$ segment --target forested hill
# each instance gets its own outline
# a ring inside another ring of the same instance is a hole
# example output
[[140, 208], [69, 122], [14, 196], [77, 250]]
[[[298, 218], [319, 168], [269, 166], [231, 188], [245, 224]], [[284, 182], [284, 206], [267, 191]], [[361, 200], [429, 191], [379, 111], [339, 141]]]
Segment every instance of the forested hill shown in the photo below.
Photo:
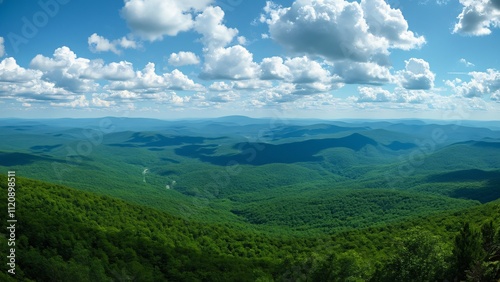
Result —
[[[499, 273], [499, 235], [496, 231], [499, 222], [500, 204], [496, 201], [459, 212], [442, 214], [386, 226], [312, 237], [285, 237], [256, 232], [247, 227], [196, 223], [180, 219], [150, 208], [135, 205], [114, 199], [43, 182], [18, 178], [16, 191], [18, 224], [16, 246], [17, 266], [15, 279], [4, 271], [0, 273], [0, 281], [325, 281], [429, 281], [459, 278], [480, 278], [472, 281], [497, 281]], [[6, 233], [0, 240], [2, 254], [7, 253]], [[7, 191], [5, 176], [0, 176], [2, 191]], [[0, 210], [7, 210], [5, 200], [0, 202]], [[6, 266], [6, 256], [2, 256], [0, 264]], [[6, 222], [6, 213], [1, 213], [1, 221]]]

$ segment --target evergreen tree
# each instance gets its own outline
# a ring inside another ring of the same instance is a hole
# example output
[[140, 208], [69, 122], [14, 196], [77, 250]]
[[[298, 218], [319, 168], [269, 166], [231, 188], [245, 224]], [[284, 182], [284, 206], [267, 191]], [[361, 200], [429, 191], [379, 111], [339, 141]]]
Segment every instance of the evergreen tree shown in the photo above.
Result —
[[476, 230], [467, 222], [463, 224], [463, 225], [459, 233], [455, 238], [455, 243], [453, 253], [453, 257], [455, 264], [455, 275], [458, 280], [461, 281], [465, 280], [467, 277], [467, 272], [474, 272], [480, 264], [484, 257], [484, 252], [482, 244], [481, 233]]

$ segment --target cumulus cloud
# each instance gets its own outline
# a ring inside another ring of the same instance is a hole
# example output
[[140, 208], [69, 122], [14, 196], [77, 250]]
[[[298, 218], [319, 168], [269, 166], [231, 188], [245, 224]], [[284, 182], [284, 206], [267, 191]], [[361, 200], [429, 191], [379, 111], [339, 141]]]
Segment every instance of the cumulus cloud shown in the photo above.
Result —
[[237, 38], [238, 44], [242, 45], [246, 45], [248, 41], [247, 41], [246, 37], [242, 36], [238, 36]]
[[121, 16], [126, 20], [127, 24], [134, 34], [136, 34], [142, 38], [151, 41], [160, 40], [165, 36], [174, 36], [181, 32], [190, 30], [194, 26], [193, 13], [201, 11], [210, 4], [213, 0], [185, 0], [181, 1], [171, 0], [125, 0], [125, 5], [121, 10]]
[[279, 57], [264, 58], [260, 64], [261, 72], [261, 79], [266, 80], [281, 80], [285, 82], [294, 84], [294, 93], [300, 93], [304, 94], [308, 92], [311, 94], [319, 92], [324, 92], [342, 87], [342, 79], [337, 75], [332, 73], [317, 61], [312, 60], [306, 56], [290, 58], [284, 60]]
[[233, 80], [250, 79], [256, 77], [259, 71], [258, 64], [253, 61], [253, 54], [249, 52], [246, 48], [240, 45], [236, 45], [226, 48], [218, 48], [205, 54], [205, 63], [200, 77], [206, 79], [224, 79]]
[[364, 17], [368, 26], [368, 31], [379, 38], [385, 38], [388, 42], [388, 47], [397, 49], [408, 50], [419, 47], [426, 42], [423, 36], [417, 37], [412, 31], [408, 30], [409, 27], [400, 9], [393, 9], [383, 0], [362, 0], [361, 5]]
[[34, 70], [25, 69], [19, 66], [14, 58], [10, 57], [3, 59], [0, 63], [0, 82], [14, 82], [12, 83], [21, 82], [25, 82], [38, 79], [42, 76], [42, 72]]
[[234, 38], [238, 33], [238, 29], [230, 28], [226, 27], [223, 23], [224, 15], [224, 11], [219, 7], [208, 6], [201, 14], [199, 14], [196, 18], [194, 22], [194, 30], [203, 35], [201, 40], [205, 47], [211, 50], [219, 48], [226, 47]]
[[97, 85], [93, 80], [81, 78], [83, 71], [89, 67], [90, 60], [83, 58], [77, 58], [76, 54], [67, 47], [65, 46], [54, 50], [53, 58], [49, 58], [42, 55], [38, 55], [33, 58], [30, 64], [30, 68], [39, 70], [43, 72], [43, 79], [55, 83], [57, 87], [60, 87], [71, 92], [90, 92], [96, 89]]
[[115, 40], [111, 41], [95, 33], [88, 38], [88, 42], [89, 48], [93, 53], [102, 52], [106, 52], [110, 51], [116, 54], [122, 54], [120, 48], [129, 49], [137, 49], [138, 45], [136, 42], [125, 37]]
[[114, 101], [105, 100], [110, 96], [107, 94], [103, 94], [99, 95], [97, 94], [93, 94], [92, 97], [92, 105], [96, 107], [104, 108], [108, 108], [116, 104], [116, 102]]
[[62, 88], [70, 92], [77, 93], [91, 92], [96, 90], [100, 86], [95, 80], [101, 80], [120, 81], [132, 79], [135, 75], [132, 64], [125, 61], [118, 62], [113, 62], [109, 64], [105, 64], [102, 60], [91, 60], [84, 58], [77, 57], [75, 53], [67, 47], [64, 46], [55, 50], [52, 58], [46, 57], [42, 55], [38, 55], [33, 58], [29, 68], [43, 72], [42, 79], [53, 83], [58, 87]]
[[126, 81], [116, 81], [109, 84], [106, 88], [110, 90], [127, 90], [131, 91], [133, 90], [152, 93], [161, 92], [167, 90], [192, 90], [196, 91], [205, 89], [202, 85], [196, 83], [180, 71], [176, 69], [169, 73], [165, 73], [161, 75], [156, 74], [155, 65], [154, 63], [148, 63], [142, 71], [136, 72], [135, 77]]
[[301, 57], [297, 57], [286, 60], [285, 65], [290, 71], [291, 79], [288, 81], [295, 83], [305, 83], [324, 82], [328, 82], [331, 80], [331, 76], [330, 72], [324, 69], [318, 62], [311, 60], [308, 57], [305, 56]]
[[[50, 101], [50, 105], [56, 107], [84, 108], [88, 107], [107, 108], [117, 105], [116, 101], [125, 102], [131, 102], [137, 100], [147, 100], [179, 106], [189, 102], [191, 96], [179, 96], [173, 90], [188, 91], [206, 91], [204, 86], [195, 82], [178, 69], [157, 75], [154, 63], [147, 64], [143, 70], [135, 71], [131, 63], [125, 61], [106, 63], [101, 59], [91, 60], [79, 57], [67, 47], [57, 48], [51, 58], [39, 54], [33, 58], [28, 69], [23, 68], [18, 65], [14, 58], [6, 58], [0, 62], [0, 97], [4, 98], [15, 99], [20, 103], [30, 104], [39, 101]], [[268, 82], [255, 81], [251, 83], [246, 84], [231, 84], [233, 89], [255, 88]], [[105, 91], [106, 93], [92, 95], [90, 99], [85, 96], [99, 91]]]
[[334, 73], [341, 77], [343, 81], [348, 84], [382, 84], [387, 83], [392, 81], [392, 76], [388, 67], [379, 65], [375, 63], [371, 62], [352, 62], [345, 60], [334, 63], [333, 68]]
[[207, 101], [217, 103], [227, 103], [232, 102], [237, 100], [240, 96], [237, 92], [231, 91], [227, 91], [229, 92], [218, 93], [214, 95], [210, 95], [207, 97]]
[[430, 89], [434, 87], [435, 73], [431, 72], [429, 63], [422, 59], [412, 58], [404, 62], [406, 63], [405, 70], [399, 71], [398, 72], [399, 83], [406, 89], [413, 90], [426, 90]]
[[5, 97], [23, 97], [28, 99], [41, 100], [45, 100], [66, 99], [68, 92], [63, 89], [56, 87], [54, 83], [49, 82], [42, 80], [43, 72], [36, 70], [26, 69], [19, 66], [14, 58], [7, 57], [0, 62], [0, 96]]
[[3, 57], [5, 54], [4, 39], [3, 37], [0, 37], [0, 57]]
[[231, 82], [232, 86], [232, 88], [239, 90], [256, 90], [269, 88], [273, 86], [273, 84], [271, 81], [267, 81], [258, 79], [254, 79], [250, 80], [238, 81], [233, 81]]
[[359, 97], [355, 100], [359, 103], [382, 103], [405, 104], [421, 104], [427, 101], [429, 101], [433, 94], [424, 90], [410, 90], [397, 86], [392, 92], [388, 90], [384, 89], [380, 87], [358, 87]]
[[233, 85], [222, 81], [218, 81], [213, 83], [209, 86], [210, 91], [211, 90], [218, 91], [228, 91], [233, 89]]
[[358, 90], [360, 94], [358, 100], [357, 98], [357, 102], [385, 102], [394, 101], [396, 98], [394, 94], [387, 90], [383, 89], [380, 87], [358, 87]]
[[291, 72], [288, 66], [284, 65], [284, 60], [280, 57], [274, 56], [276, 57], [264, 58], [260, 64], [261, 72], [261, 79], [268, 80], [281, 80], [291, 76]]
[[172, 53], [169, 58], [168, 63], [171, 65], [175, 66], [194, 65], [199, 64], [200, 62], [199, 58], [194, 53], [181, 51], [182, 52], [176, 53]]
[[424, 37], [416, 35], [408, 29], [408, 25], [400, 10], [392, 9], [384, 0], [362, 0], [361, 3], [341, 0], [297, 0], [290, 7], [284, 8], [269, 1], [264, 9], [265, 13], [260, 20], [268, 24], [271, 38], [293, 51], [306, 54], [320, 56], [331, 61], [342, 60], [350, 60], [360, 62], [375, 62], [379, 64], [388, 64], [389, 49], [393, 48], [407, 50], [419, 47], [425, 43]]
[[110, 90], [109, 93], [109, 97], [127, 101], [135, 100], [140, 98], [140, 95], [137, 93], [132, 91], [126, 90]]
[[401, 103], [417, 104], [421, 104], [429, 100], [430, 98], [433, 94], [424, 90], [411, 90], [401, 87], [396, 87], [395, 91], [394, 92], [396, 96], [396, 102]]
[[271, 88], [274, 84], [270, 81], [255, 79], [250, 80], [238, 81], [233, 81], [227, 82], [221, 81], [213, 82], [208, 88], [213, 91], [222, 92], [234, 90], [258, 90], [262, 89]]
[[495, 101], [499, 103], [500, 103], [500, 91], [498, 91], [494, 93], [491, 96], [491, 100]]
[[473, 67], [476, 66], [472, 63], [463, 58], [462, 58], [458, 61], [467, 67]]
[[61, 107], [80, 108], [84, 108], [89, 107], [89, 102], [86, 97], [85, 95], [78, 95], [74, 100], [67, 102], [51, 102], [50, 105], [54, 107]]
[[135, 75], [132, 63], [125, 61], [121, 61], [117, 63], [113, 62], [109, 64], [104, 64], [103, 60], [91, 60], [88, 65], [81, 73], [80, 78], [92, 79], [97, 80], [102, 79], [114, 81], [122, 81], [132, 79]]
[[454, 27], [453, 33], [458, 33], [463, 35], [476, 36], [481, 36], [491, 34], [491, 28], [496, 28], [500, 27], [500, 0], [460, 0], [460, 3], [464, 6], [461, 13], [457, 17], [458, 21]]
[[451, 81], [449, 80], [445, 82], [456, 94], [466, 97], [470, 98], [477, 97], [483, 97], [483, 95], [491, 95], [495, 97], [500, 93], [500, 72], [494, 69], [489, 69], [485, 72], [470, 72], [469, 74], [472, 78], [468, 82], [457, 79]]

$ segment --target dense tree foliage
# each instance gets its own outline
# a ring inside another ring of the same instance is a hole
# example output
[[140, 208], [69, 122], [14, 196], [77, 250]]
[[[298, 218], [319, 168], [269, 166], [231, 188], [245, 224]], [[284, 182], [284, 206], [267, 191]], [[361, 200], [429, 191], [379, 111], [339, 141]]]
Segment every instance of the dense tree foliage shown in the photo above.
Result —
[[[301, 237], [274, 235], [229, 224], [207, 224], [174, 217], [163, 212], [103, 196], [99, 196], [48, 183], [19, 178], [17, 190], [18, 216], [17, 241], [18, 267], [15, 280], [37, 281], [301, 281], [431, 281], [457, 278], [472, 281], [495, 281], [499, 279], [500, 244], [498, 229], [499, 204], [495, 203], [474, 207], [464, 211], [436, 215], [394, 224], [323, 235]], [[1, 236], [0, 243], [2, 254], [7, 246], [5, 236]], [[4, 272], [0, 274], [1, 281], [14, 280]], [[0, 177], [1, 188], [5, 189], [6, 177]], [[486, 222], [481, 227], [470, 223], [460, 224], [464, 222]], [[1, 201], [0, 208], [5, 210], [5, 201]], [[2, 256], [1, 262], [4, 266], [6, 258]], [[4, 214], [0, 220], [5, 221]]]

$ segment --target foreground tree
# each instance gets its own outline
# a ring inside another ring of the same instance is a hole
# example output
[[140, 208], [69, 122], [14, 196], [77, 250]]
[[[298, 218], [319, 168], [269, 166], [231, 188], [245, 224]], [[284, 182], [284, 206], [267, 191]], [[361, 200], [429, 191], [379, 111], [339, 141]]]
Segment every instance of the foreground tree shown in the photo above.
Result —
[[476, 279], [474, 277], [480, 276], [479, 272], [481, 272], [482, 262], [484, 258], [485, 254], [483, 247], [482, 237], [480, 232], [474, 228], [467, 222], [463, 224], [463, 225], [459, 233], [455, 238], [453, 253], [454, 269], [455, 278], [461, 281], [465, 281], [469, 273], [469, 279], [474, 280]]
[[376, 273], [373, 278], [374, 281], [429, 281], [442, 280], [446, 269], [446, 258], [449, 253], [445, 245], [439, 237], [434, 235], [430, 232], [417, 228], [408, 232], [406, 237], [398, 240], [394, 246], [394, 254], [389, 260], [389, 262]]

